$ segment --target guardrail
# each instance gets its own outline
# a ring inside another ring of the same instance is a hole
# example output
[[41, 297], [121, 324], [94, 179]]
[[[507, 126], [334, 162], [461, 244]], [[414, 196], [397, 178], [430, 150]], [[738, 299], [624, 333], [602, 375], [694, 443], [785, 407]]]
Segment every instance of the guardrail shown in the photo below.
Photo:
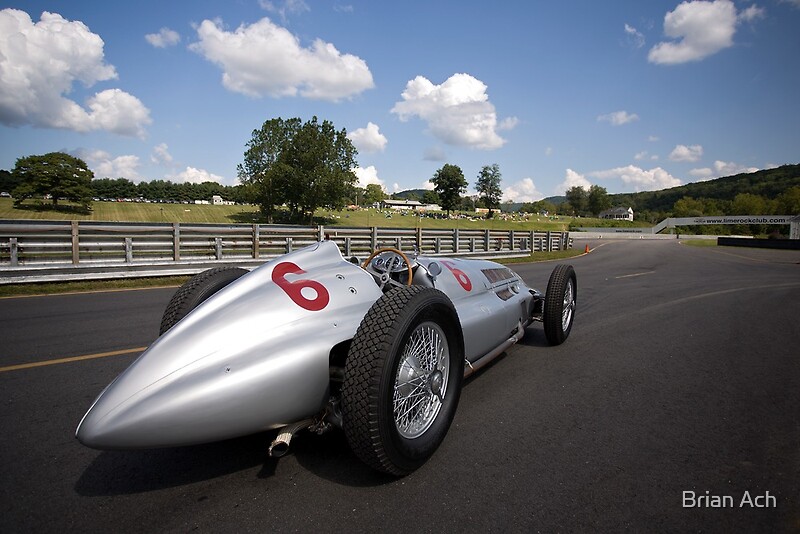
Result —
[[360, 228], [308, 226], [129, 223], [26, 221], [0, 220], [0, 284], [24, 281], [41, 281], [42, 277], [110, 278], [113, 273], [123, 276], [153, 276], [152, 271], [163, 271], [170, 274], [198, 272], [210, 264], [227, 263], [254, 265], [324, 239], [335, 241], [345, 256], [364, 256], [381, 247], [392, 247], [407, 251], [418, 250], [421, 254], [436, 255], [491, 256], [495, 257], [525, 255], [535, 252], [566, 249], [569, 243], [569, 233], [508, 230], [491, 230], [399, 228]]

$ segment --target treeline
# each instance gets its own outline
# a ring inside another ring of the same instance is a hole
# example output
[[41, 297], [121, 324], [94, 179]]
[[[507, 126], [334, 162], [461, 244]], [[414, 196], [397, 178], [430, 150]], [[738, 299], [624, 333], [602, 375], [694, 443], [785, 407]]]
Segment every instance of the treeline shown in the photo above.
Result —
[[210, 200], [213, 196], [218, 195], [224, 200], [240, 203], [248, 203], [247, 190], [242, 186], [227, 186], [214, 182], [209, 181], [201, 183], [175, 183], [168, 180], [158, 180], [136, 183], [124, 178], [104, 178], [92, 180], [90, 184], [93, 197], [105, 200], [134, 199], [142, 199], [154, 201], [181, 202], [200, 200]]
[[636, 218], [651, 222], [657, 222], [668, 217], [683, 217], [724, 215], [769, 214], [788, 215], [800, 213], [800, 163], [749, 173], [744, 173], [702, 182], [696, 182], [665, 190], [636, 193], [608, 195], [614, 206], [629, 206], [633, 208]]

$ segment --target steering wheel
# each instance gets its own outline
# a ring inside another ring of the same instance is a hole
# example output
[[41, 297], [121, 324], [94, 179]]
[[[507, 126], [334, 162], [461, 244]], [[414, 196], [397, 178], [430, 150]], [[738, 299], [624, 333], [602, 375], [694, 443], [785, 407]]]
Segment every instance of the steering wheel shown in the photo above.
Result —
[[[391, 278], [392, 271], [400, 272], [403, 270], [409, 270], [408, 277], [405, 286], [412, 286], [411, 262], [407, 256], [403, 252], [398, 249], [388, 247], [375, 250], [363, 263], [362, 267], [374, 277], [380, 288], [382, 290], [387, 283], [401, 287], [404, 285]], [[381, 263], [385, 266], [383, 272], [379, 271], [377, 266], [373, 265], [373, 259], [382, 254], [387, 254], [387, 258]]]

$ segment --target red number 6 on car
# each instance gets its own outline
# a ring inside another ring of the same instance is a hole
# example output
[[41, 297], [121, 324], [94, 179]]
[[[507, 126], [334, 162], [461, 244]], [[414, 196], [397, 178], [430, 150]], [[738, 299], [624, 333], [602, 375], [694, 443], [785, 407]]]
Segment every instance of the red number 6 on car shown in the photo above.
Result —
[[[272, 279], [291, 299], [294, 303], [303, 308], [310, 311], [319, 311], [325, 308], [328, 304], [330, 299], [328, 291], [320, 282], [306, 279], [300, 279], [293, 281], [289, 281], [284, 277], [288, 274], [301, 275], [307, 273], [295, 264], [291, 262], [282, 262], [275, 266], [272, 273]], [[309, 298], [303, 295], [302, 291], [307, 288], [312, 289], [315, 294], [314, 298]]]

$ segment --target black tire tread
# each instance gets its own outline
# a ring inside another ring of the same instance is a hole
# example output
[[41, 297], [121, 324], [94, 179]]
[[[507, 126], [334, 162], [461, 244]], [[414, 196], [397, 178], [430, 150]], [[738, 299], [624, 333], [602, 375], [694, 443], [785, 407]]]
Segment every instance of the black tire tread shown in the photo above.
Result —
[[[414, 470], [396, 465], [387, 454], [384, 440], [388, 438], [380, 433], [379, 411], [375, 399], [379, 399], [384, 362], [391, 350], [390, 341], [400, 335], [398, 326], [404, 324], [401, 315], [411, 313], [409, 304], [415, 299], [425, 298], [425, 294], [439, 291], [421, 286], [411, 286], [401, 289], [394, 289], [375, 302], [363, 319], [351, 344], [345, 368], [345, 378], [342, 390], [342, 408], [345, 434], [351, 448], [359, 458], [374, 469], [398, 476], [406, 475]], [[452, 306], [447, 299], [447, 305]]]
[[192, 277], [183, 284], [175, 293], [168, 304], [161, 321], [159, 335], [163, 334], [205, 300], [218, 291], [243, 275], [250, 271], [236, 267], [219, 267], [206, 270]]
[[[571, 279], [573, 284], [573, 296], [577, 303], [577, 282], [574, 268], [568, 264], [558, 264], [551, 274], [548, 284], [545, 297], [544, 316], [544, 327], [546, 338], [551, 345], [559, 345], [565, 341], [571, 329], [571, 325], [566, 333], [562, 329], [563, 295], [568, 280]], [[575, 312], [573, 309], [572, 323], [574, 322]]]

